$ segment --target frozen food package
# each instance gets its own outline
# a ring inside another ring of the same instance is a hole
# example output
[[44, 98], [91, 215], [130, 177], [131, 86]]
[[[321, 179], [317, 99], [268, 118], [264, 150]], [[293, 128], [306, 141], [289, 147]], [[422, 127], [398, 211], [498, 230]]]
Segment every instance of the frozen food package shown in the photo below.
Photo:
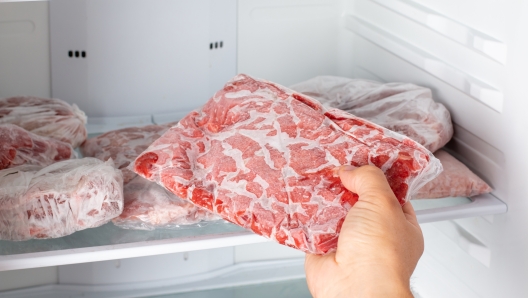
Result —
[[220, 217], [206, 210], [178, 197], [161, 186], [138, 175], [124, 186], [124, 208], [122, 214], [112, 220], [115, 225], [125, 229], [152, 230], [159, 228], [171, 229], [198, 223], [202, 221], [211, 221], [220, 219]]
[[114, 167], [112, 161], [104, 162], [94, 158], [84, 158], [58, 162], [46, 167], [30, 165], [25, 165], [0, 171], [0, 239], [17, 241], [35, 239], [57, 238], [68, 235], [80, 230], [101, 226], [120, 214], [123, 209], [123, 188], [121, 172]]
[[12, 97], [10, 98], [0, 99], [0, 124], [8, 123], [17, 125], [37, 135], [48, 137], [71, 144], [75, 149], [87, 138], [87, 131], [85, 126], [87, 119], [85, 113], [78, 108], [75, 104], [71, 105], [59, 99], [53, 99], [33, 97]]
[[433, 154], [441, 161], [443, 168], [443, 172], [437, 177], [423, 186], [413, 195], [413, 199], [443, 198], [448, 197], [471, 197], [482, 194], [491, 192], [493, 189], [485, 182], [459, 161], [447, 152], [443, 150], [439, 150]]
[[0, 124], [0, 170], [5, 168], [28, 164], [46, 166], [58, 161], [74, 158], [75, 154], [74, 150], [69, 144], [53, 139], [39, 136], [29, 132], [18, 126], [10, 124]]
[[140, 177], [127, 167], [150, 145], [172, 126], [176, 125], [176, 122], [161, 125], [152, 125], [140, 127], [132, 127], [111, 131], [96, 137], [88, 139], [80, 148], [84, 156], [96, 157], [101, 160], [105, 161], [111, 158], [115, 161], [116, 167], [122, 170], [124, 181], [124, 210], [122, 214], [113, 220], [114, 224], [122, 228], [131, 229], [152, 230], [158, 228], [178, 228], [184, 225], [194, 224], [203, 221], [213, 221], [221, 218], [206, 210], [180, 198], [153, 182]]
[[442, 104], [434, 102], [430, 89], [407, 83], [389, 83], [385, 84], [368, 80], [329, 76], [321, 76], [290, 86], [295, 90], [318, 100], [324, 105], [346, 111], [358, 117], [368, 120], [386, 128], [404, 135], [418, 142], [432, 152], [434, 152], [444, 146], [451, 138], [453, 134], [453, 128], [449, 111]]
[[418, 188], [438, 175], [442, 165], [427, 149], [411, 139], [343, 111], [322, 106], [318, 101], [273, 83], [238, 74], [208, 101], [201, 109], [191, 112], [140, 155], [134, 163], [134, 171], [146, 178], [160, 184], [177, 195], [218, 214], [227, 220], [278, 242], [309, 253], [322, 254], [335, 251], [339, 232], [347, 212], [357, 200], [357, 196], [345, 189], [334, 170], [341, 165], [360, 166], [370, 164], [382, 169], [400, 203], [404, 204]]
[[122, 170], [125, 184], [132, 180], [136, 175], [132, 170], [126, 169], [128, 165], [135, 160], [135, 158], [172, 126], [178, 122], [173, 122], [162, 125], [151, 125], [139, 127], [132, 127], [111, 131], [87, 140], [82, 145], [80, 149], [83, 156], [90, 157], [94, 157], [104, 161], [112, 158], [117, 168]]

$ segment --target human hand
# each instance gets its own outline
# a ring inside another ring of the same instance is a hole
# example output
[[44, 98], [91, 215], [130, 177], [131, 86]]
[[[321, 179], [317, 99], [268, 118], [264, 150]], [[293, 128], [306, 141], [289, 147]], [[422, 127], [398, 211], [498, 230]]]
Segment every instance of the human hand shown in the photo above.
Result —
[[306, 254], [305, 268], [308, 287], [314, 298], [359, 297], [413, 297], [410, 290], [410, 278], [424, 249], [424, 242], [422, 233], [417, 221], [415, 212], [411, 204], [407, 203], [402, 208], [389, 186], [387, 181], [382, 171], [374, 166], [365, 166], [355, 169], [343, 165], [338, 171], [342, 182], [345, 187], [359, 196], [359, 200], [350, 210], [343, 224], [341, 229], [336, 252], [323, 256]]

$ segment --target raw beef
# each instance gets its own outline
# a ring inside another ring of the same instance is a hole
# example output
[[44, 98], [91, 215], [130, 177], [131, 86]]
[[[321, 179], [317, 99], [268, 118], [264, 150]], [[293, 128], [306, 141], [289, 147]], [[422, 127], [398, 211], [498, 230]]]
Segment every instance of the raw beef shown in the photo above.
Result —
[[97, 227], [109, 221], [120, 214], [123, 208], [122, 175], [120, 171], [114, 168], [112, 161], [105, 162], [92, 158], [84, 158], [58, 162], [47, 167], [31, 166], [27, 165], [0, 171], [0, 239], [9, 240], [24, 240], [62, 237], [83, 229]]
[[203, 221], [210, 221], [219, 219], [219, 217], [208, 211], [182, 199], [176, 196], [161, 186], [142, 177], [137, 176], [124, 186], [124, 209], [121, 215], [113, 219], [113, 223], [118, 226], [124, 228], [129, 229], [152, 230], [158, 228], [164, 228], [169, 229], [197, 223]]
[[452, 137], [453, 129], [449, 112], [443, 105], [433, 101], [430, 89], [406, 83], [390, 83], [384, 84], [373, 81], [327, 76], [320, 76], [290, 87], [294, 90], [315, 98], [325, 105], [334, 108], [340, 109], [407, 136], [421, 144], [431, 151], [434, 152], [444, 146]]
[[14, 124], [38, 135], [53, 138], [70, 144], [75, 148], [79, 146], [87, 137], [87, 132], [85, 126], [87, 118], [84, 113], [75, 104], [71, 105], [59, 99], [51, 99], [32, 97], [10, 97], [12, 98], [0, 99], [0, 124], [7, 123]]
[[140, 127], [132, 127], [111, 131], [96, 137], [87, 140], [81, 147], [81, 151], [84, 156], [97, 158], [104, 161], [112, 158], [117, 168], [122, 170], [125, 184], [132, 180], [137, 174], [126, 168], [130, 163], [134, 161], [136, 157], [145, 150], [166, 131], [178, 122], [173, 122], [163, 125], [151, 125]]
[[0, 170], [5, 168], [17, 166], [25, 164], [30, 164], [42, 166], [46, 166], [58, 161], [69, 159], [75, 156], [73, 148], [69, 144], [53, 139], [39, 136], [29, 132], [18, 126], [10, 124], [0, 124]]
[[124, 210], [122, 214], [113, 220], [114, 224], [122, 228], [133, 229], [151, 230], [157, 228], [174, 228], [184, 225], [194, 224], [203, 220], [209, 221], [219, 219], [219, 217], [208, 211], [183, 200], [155, 183], [140, 177], [126, 167], [142, 152], [165, 132], [178, 122], [161, 125], [152, 125], [141, 127], [132, 127], [108, 132], [102, 135], [89, 139], [82, 145], [81, 150], [84, 155], [98, 158], [105, 161], [111, 158], [115, 161], [117, 168], [122, 169], [124, 180]]
[[413, 195], [413, 199], [439, 198], [450, 197], [470, 197], [491, 192], [492, 188], [463, 164], [448, 153], [442, 150], [438, 150], [434, 155], [441, 161], [444, 170], [440, 175], [420, 188], [417, 193]]
[[393, 191], [401, 204], [405, 203], [414, 191], [436, 176], [442, 170], [439, 161], [422, 146], [408, 138], [337, 109], [327, 109], [317, 101], [278, 85], [240, 74], [212, 97], [200, 110], [192, 112], [169, 130], [136, 159], [133, 169], [145, 178], [159, 183], [177, 195], [220, 215], [225, 219], [286, 245], [311, 253], [322, 254], [335, 250], [340, 229], [347, 212], [357, 200], [357, 195], [347, 191], [333, 172], [340, 165], [360, 166], [372, 163], [383, 170]]

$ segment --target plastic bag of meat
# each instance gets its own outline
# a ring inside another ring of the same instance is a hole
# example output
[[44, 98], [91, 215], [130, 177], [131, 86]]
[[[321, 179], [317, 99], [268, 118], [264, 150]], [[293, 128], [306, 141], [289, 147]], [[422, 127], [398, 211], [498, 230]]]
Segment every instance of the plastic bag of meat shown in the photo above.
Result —
[[92, 158], [86, 158], [62, 161], [43, 168], [38, 166], [25, 165], [0, 171], [0, 240], [19, 240], [54, 238], [65, 236], [80, 230], [101, 226], [120, 214], [123, 208], [122, 175], [120, 171], [114, 168], [112, 161], [105, 162]]
[[89, 139], [82, 145], [81, 150], [84, 155], [94, 157], [104, 161], [111, 158], [115, 161], [117, 168], [122, 169], [124, 180], [124, 210], [122, 214], [113, 220], [114, 224], [122, 228], [131, 229], [152, 230], [156, 228], [179, 228], [183, 225], [195, 224], [201, 221], [210, 221], [219, 219], [219, 217], [180, 198], [155, 183], [140, 177], [126, 167], [135, 160], [135, 158], [164, 133], [178, 122], [168, 123], [169, 124], [126, 128], [108, 132], [94, 138]]
[[444, 106], [433, 101], [430, 89], [407, 83], [391, 83], [383, 84], [378, 82], [360, 79], [353, 79], [329, 76], [321, 76], [291, 86], [292, 89], [317, 99], [324, 105], [346, 111], [358, 117], [366, 119], [384, 127], [402, 134], [418, 142], [433, 152], [444, 146], [451, 138], [453, 134], [453, 129], [450, 114]]
[[12, 98], [0, 99], [0, 124], [7, 123], [14, 124], [38, 135], [48, 137], [71, 144], [74, 148], [78, 147], [87, 137], [87, 131], [85, 127], [87, 119], [84, 113], [75, 104], [71, 105], [59, 99], [51, 99], [32, 97], [10, 97]]
[[69, 159], [75, 157], [74, 149], [69, 144], [53, 139], [39, 136], [29, 132], [18, 126], [10, 124], [0, 124], [0, 170], [5, 168], [28, 164], [46, 166], [58, 161]]
[[137, 176], [124, 186], [124, 209], [120, 216], [113, 219], [113, 223], [117, 226], [127, 229], [152, 230], [159, 228], [171, 229], [174, 228], [180, 228], [184, 225], [189, 225], [198, 223], [202, 221], [211, 221], [221, 219], [218, 216], [176, 196], [161, 186], [142, 177]]
[[408, 138], [340, 110], [325, 108], [317, 101], [273, 83], [240, 74], [219, 91], [199, 110], [192, 112], [169, 130], [135, 160], [134, 171], [146, 178], [159, 183], [177, 195], [220, 215], [225, 219], [286, 245], [311, 253], [324, 254], [335, 250], [340, 229], [347, 212], [357, 200], [357, 196], [344, 188], [333, 170], [342, 165], [360, 166], [372, 164], [382, 169], [400, 203], [404, 204], [417, 189], [438, 175], [441, 170], [441, 163], [421, 145]]
[[90, 157], [94, 157], [104, 161], [112, 158], [117, 168], [122, 170], [125, 184], [132, 180], [136, 175], [133, 171], [127, 169], [128, 165], [132, 162], [158, 138], [172, 126], [178, 122], [173, 122], [163, 125], [151, 125], [140, 127], [133, 127], [125, 128], [108, 132], [96, 137], [88, 139], [80, 148], [83, 156]]
[[485, 182], [481, 179], [462, 163], [445, 151], [439, 149], [434, 155], [441, 161], [444, 170], [439, 176], [426, 184], [413, 195], [413, 199], [441, 198], [450, 197], [470, 197], [491, 192], [493, 189]]

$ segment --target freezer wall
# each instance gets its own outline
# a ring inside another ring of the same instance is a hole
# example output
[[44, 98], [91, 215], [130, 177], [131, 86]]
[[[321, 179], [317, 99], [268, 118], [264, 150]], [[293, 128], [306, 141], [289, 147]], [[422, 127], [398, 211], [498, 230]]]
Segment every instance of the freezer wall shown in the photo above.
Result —
[[[48, 6], [48, 2], [26, 2], [0, 3], [0, 98], [21, 95], [28, 95], [46, 97], [51, 97], [50, 56]], [[57, 267], [42, 268], [0, 272], [0, 291], [54, 283], [58, 282]]]
[[48, 2], [10, 2], [0, 4], [0, 98], [18, 95], [29, 95], [47, 97], [51, 97], [50, 56]]

